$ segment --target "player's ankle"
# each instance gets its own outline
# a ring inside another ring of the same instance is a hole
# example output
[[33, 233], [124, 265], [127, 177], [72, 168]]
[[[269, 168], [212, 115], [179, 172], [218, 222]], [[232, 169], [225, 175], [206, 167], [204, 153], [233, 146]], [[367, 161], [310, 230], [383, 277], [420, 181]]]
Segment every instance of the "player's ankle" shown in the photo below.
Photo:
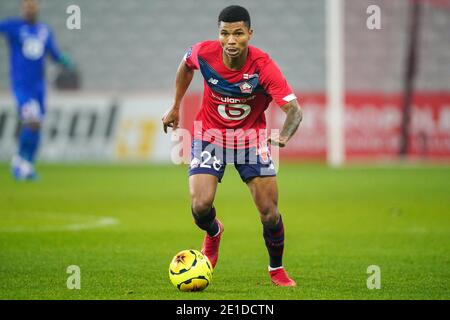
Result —
[[217, 223], [217, 230], [218, 228], [217, 232], [211, 237], [216, 237], [220, 234], [222, 230], [220, 225], [221, 224]]
[[272, 271], [279, 270], [285, 268], [282, 266], [271, 267], [269, 264], [268, 268], [269, 272]]

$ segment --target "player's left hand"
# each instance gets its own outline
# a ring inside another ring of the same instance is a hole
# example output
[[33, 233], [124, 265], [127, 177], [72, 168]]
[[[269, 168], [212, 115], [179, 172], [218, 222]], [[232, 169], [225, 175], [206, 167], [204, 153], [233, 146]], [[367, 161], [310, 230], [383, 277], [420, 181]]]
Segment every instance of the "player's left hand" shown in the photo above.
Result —
[[285, 136], [280, 136], [277, 132], [276, 134], [272, 133], [268, 140], [268, 142], [272, 145], [281, 147], [285, 147], [287, 144], [289, 137]]
[[75, 64], [72, 59], [68, 54], [62, 54], [59, 61], [67, 70], [72, 71], [75, 69]]

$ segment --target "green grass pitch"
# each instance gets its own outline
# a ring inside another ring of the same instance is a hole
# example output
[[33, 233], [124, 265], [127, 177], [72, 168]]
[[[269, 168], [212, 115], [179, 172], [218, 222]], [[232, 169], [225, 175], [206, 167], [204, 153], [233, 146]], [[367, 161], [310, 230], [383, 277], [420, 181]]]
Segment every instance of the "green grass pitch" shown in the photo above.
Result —
[[[450, 167], [408, 166], [374, 167], [355, 166], [334, 170], [318, 165], [282, 164], [278, 176], [280, 194], [279, 207], [285, 223], [286, 237], [284, 265], [299, 285], [295, 288], [272, 287], [267, 272], [268, 259], [258, 215], [246, 186], [242, 183], [233, 167], [228, 167], [223, 182], [219, 187], [215, 204], [219, 215], [225, 226], [219, 260], [210, 286], [203, 292], [187, 293], [179, 292], [169, 283], [168, 266], [171, 259], [180, 249], [201, 248], [203, 233], [196, 227], [191, 218], [186, 166], [102, 165], [69, 166], [59, 165], [39, 165], [40, 180], [34, 183], [15, 183], [9, 175], [9, 167], [4, 163], [0, 168], [0, 299], [295, 299], [450, 299]], [[66, 285], [69, 265], [78, 265], [81, 271], [81, 290], [69, 290]], [[367, 289], [367, 267], [375, 264], [381, 269], [381, 289]]]

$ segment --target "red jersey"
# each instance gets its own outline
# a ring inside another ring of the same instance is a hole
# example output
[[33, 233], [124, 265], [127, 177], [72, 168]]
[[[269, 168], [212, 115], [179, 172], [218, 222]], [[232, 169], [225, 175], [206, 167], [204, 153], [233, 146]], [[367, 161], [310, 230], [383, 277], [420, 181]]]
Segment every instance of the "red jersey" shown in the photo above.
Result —
[[239, 70], [231, 70], [223, 63], [222, 56], [223, 50], [218, 40], [200, 42], [191, 47], [185, 55], [184, 60], [187, 66], [192, 69], [200, 69], [204, 79], [204, 91], [201, 109], [197, 115], [194, 125], [194, 138], [210, 142], [229, 148], [240, 148], [258, 145], [265, 138], [266, 120], [264, 113], [273, 99], [280, 107], [296, 98], [275, 62], [264, 52], [253, 46], [249, 46], [247, 60], [244, 66]]

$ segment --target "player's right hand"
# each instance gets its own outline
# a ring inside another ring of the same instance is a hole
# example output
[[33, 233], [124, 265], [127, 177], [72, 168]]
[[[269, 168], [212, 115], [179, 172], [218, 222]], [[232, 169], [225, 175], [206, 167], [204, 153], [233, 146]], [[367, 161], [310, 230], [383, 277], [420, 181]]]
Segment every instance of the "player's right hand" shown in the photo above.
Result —
[[167, 127], [171, 127], [174, 132], [178, 127], [179, 121], [179, 109], [177, 108], [171, 108], [163, 115], [162, 120], [163, 124], [164, 132], [167, 133]]

